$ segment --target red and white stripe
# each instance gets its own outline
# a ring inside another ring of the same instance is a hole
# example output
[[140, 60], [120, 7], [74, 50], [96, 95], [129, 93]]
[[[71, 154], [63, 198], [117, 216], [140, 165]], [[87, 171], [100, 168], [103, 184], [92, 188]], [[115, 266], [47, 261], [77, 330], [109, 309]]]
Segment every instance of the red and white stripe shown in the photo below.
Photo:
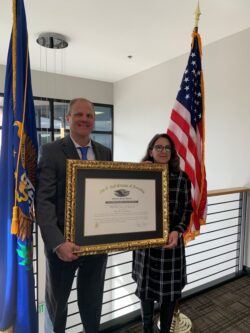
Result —
[[191, 113], [183, 105], [176, 100], [170, 119], [170, 121], [167, 133], [175, 143], [176, 149], [180, 157], [181, 170], [184, 170], [189, 177], [192, 185], [192, 203], [194, 211], [191, 218], [190, 227], [187, 233], [187, 239], [194, 239], [195, 235], [199, 234], [200, 224], [204, 224], [206, 215], [206, 199], [207, 195], [206, 190], [206, 181], [203, 152], [203, 146], [204, 142], [203, 137], [202, 120], [199, 122], [195, 131], [191, 123]]

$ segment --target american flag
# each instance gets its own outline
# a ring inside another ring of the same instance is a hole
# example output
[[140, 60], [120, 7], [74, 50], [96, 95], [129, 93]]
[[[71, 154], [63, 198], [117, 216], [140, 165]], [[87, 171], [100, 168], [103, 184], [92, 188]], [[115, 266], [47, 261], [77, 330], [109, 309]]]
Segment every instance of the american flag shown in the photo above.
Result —
[[186, 69], [184, 73], [180, 88], [172, 112], [169, 125], [167, 132], [174, 142], [178, 153], [180, 157], [181, 167], [189, 177], [192, 184], [192, 198], [193, 212], [191, 218], [190, 225], [185, 237], [186, 242], [196, 237], [199, 233], [201, 224], [205, 224], [207, 207], [207, 186], [204, 159], [204, 141], [205, 137], [204, 124], [204, 92], [203, 75], [201, 61], [202, 49], [200, 36], [197, 32], [193, 32], [192, 39], [192, 46]]

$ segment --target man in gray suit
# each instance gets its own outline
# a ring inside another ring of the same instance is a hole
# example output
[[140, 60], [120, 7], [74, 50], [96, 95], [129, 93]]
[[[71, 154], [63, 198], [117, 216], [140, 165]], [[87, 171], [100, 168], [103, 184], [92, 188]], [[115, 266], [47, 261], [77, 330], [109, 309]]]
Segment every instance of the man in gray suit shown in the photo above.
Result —
[[66, 159], [82, 159], [81, 151], [81, 147], [86, 147], [87, 159], [94, 160], [112, 160], [111, 152], [108, 148], [90, 139], [90, 135], [93, 129], [95, 120], [95, 114], [93, 104], [85, 98], [78, 98], [71, 101], [69, 106], [69, 110], [66, 118], [70, 128], [70, 135], [52, 143], [47, 144], [42, 147], [41, 155], [38, 166], [38, 175], [36, 193], [36, 218], [39, 225], [45, 246], [46, 262], [46, 304], [53, 327], [55, 333], [64, 333], [66, 324], [67, 312], [67, 303], [75, 274], [77, 270], [77, 293], [78, 305], [82, 322], [86, 333], [94, 333], [98, 332], [100, 321], [102, 302], [104, 281], [107, 258], [106, 254], [78, 257], [73, 252], [79, 250], [79, 245], [64, 240], [64, 220], [65, 200], [66, 178]]

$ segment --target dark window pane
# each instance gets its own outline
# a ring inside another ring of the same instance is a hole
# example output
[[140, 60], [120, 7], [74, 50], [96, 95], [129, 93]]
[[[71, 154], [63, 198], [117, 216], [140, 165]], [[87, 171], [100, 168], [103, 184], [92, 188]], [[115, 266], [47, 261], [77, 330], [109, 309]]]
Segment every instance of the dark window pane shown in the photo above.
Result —
[[62, 138], [69, 134], [69, 131], [67, 130], [65, 130], [61, 128], [59, 133], [58, 131], [56, 132], [54, 132], [54, 140], [57, 140]]
[[[68, 109], [69, 102], [63, 101], [55, 101], [51, 99], [43, 101], [44, 100], [34, 99], [36, 115], [36, 125], [38, 129], [38, 145], [40, 146], [46, 143], [51, 142], [53, 136], [53, 140], [57, 140], [63, 137], [69, 133], [69, 127], [66, 120], [66, 116]], [[112, 150], [112, 145], [113, 115], [112, 106], [106, 105], [95, 105], [96, 120], [95, 125], [94, 132], [91, 136], [93, 140], [97, 141], [108, 147]], [[53, 105], [53, 114], [54, 118], [52, 118], [52, 112], [50, 108], [51, 105]], [[51, 126], [51, 119], [53, 123], [53, 129]], [[101, 131], [105, 133], [97, 133]]]
[[52, 141], [51, 136], [51, 132], [45, 131], [37, 131], [38, 146], [40, 147], [41, 146], [44, 144], [48, 143]]
[[51, 115], [50, 106], [48, 101], [34, 100], [36, 116], [36, 124], [37, 128], [50, 128], [51, 126], [50, 121]]
[[54, 128], [57, 129], [64, 128], [68, 128], [67, 124], [66, 123], [66, 114], [68, 109], [68, 105], [69, 103], [54, 102]]
[[95, 106], [95, 116], [96, 114], [95, 126], [94, 130], [97, 131], [112, 131], [112, 108], [109, 106]]
[[93, 140], [98, 142], [111, 149], [112, 149], [112, 135], [110, 134], [103, 134], [93, 133], [92, 132], [91, 137]]

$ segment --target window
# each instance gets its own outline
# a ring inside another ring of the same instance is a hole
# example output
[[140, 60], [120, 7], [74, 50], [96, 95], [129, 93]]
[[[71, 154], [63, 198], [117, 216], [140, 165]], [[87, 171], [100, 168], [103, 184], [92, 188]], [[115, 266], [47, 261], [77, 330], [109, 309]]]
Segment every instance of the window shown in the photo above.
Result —
[[38, 146], [39, 146], [52, 141], [51, 122], [51, 116], [50, 103], [46, 100], [40, 100], [34, 99], [35, 109], [36, 117], [35, 115], [36, 121], [37, 132]]
[[112, 106], [107, 106], [99, 104], [95, 104], [95, 112], [96, 116], [95, 125], [91, 138], [96, 141], [101, 143], [106, 146], [112, 150], [113, 146], [113, 110]]
[[[66, 116], [68, 109], [69, 101], [58, 100], [52, 99], [34, 98], [35, 107], [36, 115], [36, 121], [38, 137], [38, 142], [39, 146], [48, 142], [50, 142], [61, 138], [65, 135], [69, 133], [69, 127], [66, 121]], [[95, 127], [92, 133], [91, 138], [96, 141], [106, 146], [112, 150], [113, 148], [113, 105], [95, 104], [94, 103], [96, 116]]]
[[[65, 135], [69, 133], [69, 128], [65, 119], [68, 107], [70, 101], [34, 97], [34, 101], [36, 117], [36, 121], [38, 144], [39, 147], [44, 144], [61, 138]], [[95, 127], [92, 133], [91, 138], [113, 150], [113, 105], [97, 104], [94, 103], [96, 116]], [[0, 95], [0, 146], [1, 148], [2, 128], [3, 102], [3, 95]]]

